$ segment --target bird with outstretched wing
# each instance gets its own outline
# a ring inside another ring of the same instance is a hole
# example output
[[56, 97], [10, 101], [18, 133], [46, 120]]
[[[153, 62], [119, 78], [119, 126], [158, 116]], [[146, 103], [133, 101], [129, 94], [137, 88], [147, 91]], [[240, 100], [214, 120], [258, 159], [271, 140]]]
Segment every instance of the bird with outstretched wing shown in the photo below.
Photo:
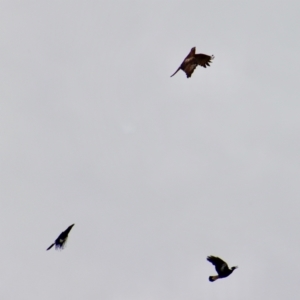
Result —
[[228, 267], [227, 263], [218, 257], [212, 256], [208, 256], [207, 259], [210, 262], [214, 265], [218, 275], [210, 276], [209, 277], [209, 281], [213, 282], [214, 281], [221, 278], [224, 278], [230, 275], [237, 267], [238, 266], [235, 266], [231, 268]]
[[210, 65], [210, 64], [214, 58], [214, 55], [210, 56], [205, 54], [196, 54], [196, 47], [193, 47], [190, 52], [179, 67], [171, 77], [172, 77], [180, 70], [184, 71], [186, 74], [187, 78], [191, 77], [192, 74], [198, 65], [199, 65], [205, 68]]

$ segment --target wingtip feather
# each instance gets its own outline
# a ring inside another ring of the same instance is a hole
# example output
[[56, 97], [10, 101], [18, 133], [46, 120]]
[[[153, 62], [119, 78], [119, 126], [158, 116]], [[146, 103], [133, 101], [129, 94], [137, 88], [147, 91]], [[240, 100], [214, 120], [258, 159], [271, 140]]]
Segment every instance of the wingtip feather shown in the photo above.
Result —
[[47, 251], [51, 249], [54, 245], [56, 243], [53, 243], [53, 244], [49, 246], [46, 250]]

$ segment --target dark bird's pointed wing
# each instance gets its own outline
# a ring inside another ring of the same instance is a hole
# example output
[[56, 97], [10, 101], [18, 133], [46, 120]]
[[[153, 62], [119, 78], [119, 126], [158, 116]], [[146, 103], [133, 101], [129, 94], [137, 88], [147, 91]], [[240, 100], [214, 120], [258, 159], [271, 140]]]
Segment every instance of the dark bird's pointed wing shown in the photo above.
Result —
[[169, 77], [173, 77], [181, 68], [181, 65], [180, 67]]
[[212, 56], [211, 56], [204, 54], [196, 54], [194, 58], [195, 58], [195, 62], [196, 64], [201, 66], [205, 68], [208, 66], [210, 66], [210, 64], [214, 58], [213, 54]]
[[63, 233], [63, 235], [64, 233], [67, 237], [69, 233], [75, 224], [73, 224], [69, 226]]
[[196, 53], [196, 47], [193, 47], [190, 51], [186, 58], [185, 59], [185, 60], [189, 58], [194, 57]]
[[49, 246], [46, 250], [47, 251], [51, 249], [55, 244], [54, 242], [53, 244]]
[[228, 267], [227, 263], [218, 257], [210, 256], [209, 257], [208, 255], [207, 260], [210, 262], [214, 265], [216, 270], [218, 273], [218, 274], [226, 269], [228, 269]]

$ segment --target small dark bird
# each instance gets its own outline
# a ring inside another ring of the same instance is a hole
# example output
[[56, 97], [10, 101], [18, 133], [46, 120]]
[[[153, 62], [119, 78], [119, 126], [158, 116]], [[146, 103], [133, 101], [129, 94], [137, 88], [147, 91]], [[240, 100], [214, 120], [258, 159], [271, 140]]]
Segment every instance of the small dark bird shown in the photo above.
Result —
[[214, 281], [220, 278], [224, 278], [228, 276], [237, 268], [239, 267], [235, 266], [230, 269], [227, 264], [227, 263], [218, 257], [212, 256], [208, 256], [207, 259], [210, 262], [214, 265], [218, 275], [213, 276], [209, 276], [209, 281], [213, 282]]
[[72, 228], [75, 224], [72, 224], [64, 231], [60, 234], [53, 244], [49, 246], [46, 250], [48, 251], [49, 250], [55, 245], [56, 250], [62, 250], [64, 247], [68, 237], [68, 235]]
[[179, 70], [183, 70], [186, 74], [187, 78], [191, 77], [192, 74], [197, 66], [199, 65], [205, 68], [210, 65], [210, 64], [214, 58], [214, 55], [210, 56], [205, 54], [196, 54], [196, 47], [193, 47], [188, 55], [176, 71], [171, 77], [173, 77]]

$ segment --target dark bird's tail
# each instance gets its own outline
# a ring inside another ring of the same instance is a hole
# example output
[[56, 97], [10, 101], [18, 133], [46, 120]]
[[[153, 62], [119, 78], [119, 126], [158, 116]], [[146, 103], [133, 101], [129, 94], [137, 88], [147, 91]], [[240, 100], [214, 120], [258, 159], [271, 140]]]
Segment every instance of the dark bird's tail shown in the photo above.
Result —
[[214, 281], [218, 279], [220, 277], [216, 275], [217, 276], [209, 276], [209, 281], [213, 282]]
[[46, 250], [47, 251], [51, 249], [55, 244], [54, 242], [53, 244], [49, 246]]
[[169, 77], [173, 77], [181, 68], [181, 65], [175, 72], [174, 74]]

